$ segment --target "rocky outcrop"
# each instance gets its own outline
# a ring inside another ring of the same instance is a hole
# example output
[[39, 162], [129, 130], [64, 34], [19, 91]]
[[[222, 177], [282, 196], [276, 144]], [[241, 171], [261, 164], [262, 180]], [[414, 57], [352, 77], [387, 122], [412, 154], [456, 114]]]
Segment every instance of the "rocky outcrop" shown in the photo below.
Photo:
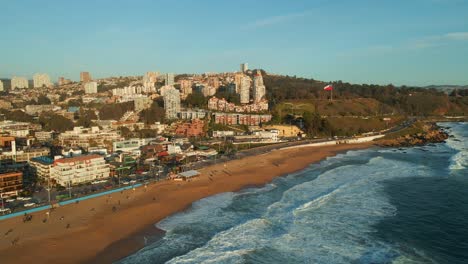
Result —
[[406, 147], [424, 145], [430, 143], [436, 143], [443, 142], [447, 139], [449, 135], [441, 128], [434, 124], [425, 124], [418, 133], [407, 134], [393, 139], [383, 139], [377, 142], [376, 145], [384, 147]]

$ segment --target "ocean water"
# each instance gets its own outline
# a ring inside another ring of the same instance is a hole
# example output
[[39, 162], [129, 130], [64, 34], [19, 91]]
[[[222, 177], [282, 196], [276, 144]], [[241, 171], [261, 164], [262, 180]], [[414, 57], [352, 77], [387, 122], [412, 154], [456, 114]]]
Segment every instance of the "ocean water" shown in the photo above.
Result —
[[445, 143], [433, 144], [421, 147], [394, 149], [375, 148], [349, 152], [329, 158], [298, 173], [278, 178], [261, 188], [250, 188], [234, 193], [225, 193], [203, 199], [194, 203], [191, 209], [171, 216], [155, 225], [166, 231], [165, 237], [118, 262], [121, 263], [326, 263], [468, 263], [468, 123], [442, 123], [452, 137]]

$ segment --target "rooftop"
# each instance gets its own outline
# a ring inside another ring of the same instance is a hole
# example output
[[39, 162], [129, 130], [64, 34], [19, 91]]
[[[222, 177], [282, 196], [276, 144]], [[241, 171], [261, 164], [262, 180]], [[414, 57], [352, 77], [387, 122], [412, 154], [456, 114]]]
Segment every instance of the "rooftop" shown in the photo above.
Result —
[[31, 159], [31, 161], [34, 161], [45, 165], [49, 165], [53, 164], [54, 160], [51, 158], [47, 156], [39, 156], [41, 157], [36, 157]]
[[91, 155], [86, 155], [74, 157], [69, 158], [65, 158], [59, 159], [54, 162], [58, 163], [67, 163], [83, 161], [100, 158], [102, 158], [102, 156], [101, 155], [93, 154]]

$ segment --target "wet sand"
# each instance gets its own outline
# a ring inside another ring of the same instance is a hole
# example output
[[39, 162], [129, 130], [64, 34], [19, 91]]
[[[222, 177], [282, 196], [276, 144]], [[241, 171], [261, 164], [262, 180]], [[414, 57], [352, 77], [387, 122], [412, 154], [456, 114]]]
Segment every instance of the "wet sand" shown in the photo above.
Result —
[[273, 151], [269, 153], [217, 164], [200, 170], [201, 176], [189, 182], [164, 181], [135, 189], [83, 201], [78, 204], [72, 204], [60, 207], [51, 212], [46, 223], [42, 222], [47, 216], [45, 211], [34, 213], [32, 221], [24, 223], [21, 217], [0, 221], [0, 263], [110, 263], [129, 255], [144, 246], [146, 236], [148, 244], [163, 236], [164, 232], [155, 228], [154, 224], [168, 216], [190, 207], [192, 202], [215, 194], [239, 190], [248, 186], [260, 186], [269, 182], [276, 177], [301, 170], [313, 163], [346, 150], [368, 148], [372, 143], [311, 147]]

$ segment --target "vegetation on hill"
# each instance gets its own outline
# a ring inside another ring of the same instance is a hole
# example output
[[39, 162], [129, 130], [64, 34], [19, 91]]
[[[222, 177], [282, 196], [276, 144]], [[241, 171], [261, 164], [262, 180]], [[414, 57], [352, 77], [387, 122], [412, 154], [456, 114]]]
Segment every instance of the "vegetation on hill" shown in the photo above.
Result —
[[52, 112], [43, 112], [39, 117], [38, 121], [42, 126], [42, 128], [46, 131], [54, 131], [63, 132], [68, 130], [72, 130], [75, 125], [74, 125], [73, 121], [70, 120], [60, 115], [58, 115]]
[[192, 94], [188, 95], [184, 102], [188, 107], [206, 108], [207, 106], [208, 98], [205, 97], [202, 93], [198, 91], [194, 91]]
[[133, 111], [134, 109], [134, 103], [132, 102], [123, 102], [125, 103], [109, 104], [103, 105], [99, 110], [99, 118], [102, 120], [118, 120], [128, 111]]
[[0, 114], [3, 115], [3, 116], [1, 120], [3, 120], [3, 117], [6, 121], [7, 120], [22, 122], [33, 122], [34, 119], [33, 116], [29, 115], [26, 113], [20, 110], [9, 111], [4, 109], [0, 109]]
[[[392, 85], [382, 85], [352, 84], [339, 81], [330, 83], [334, 86], [333, 97], [336, 101], [349, 99], [364, 98], [373, 99], [379, 102], [385, 107], [391, 107], [397, 113], [416, 116], [445, 115], [455, 114], [454, 110], [458, 113], [468, 113], [468, 102], [465, 100], [457, 100], [457, 96], [450, 96], [439, 90], [433, 89], [406, 87], [396, 87]], [[319, 101], [325, 101], [330, 97], [330, 92], [324, 91], [323, 88], [326, 83], [312, 79], [300, 78], [285, 76], [270, 75], [266, 74], [263, 79], [267, 88], [267, 96], [273, 106], [286, 102], [299, 100], [302, 102], [307, 99], [312, 102]]]
[[150, 108], [143, 110], [139, 113], [140, 119], [140, 120], [146, 124], [153, 124], [156, 122], [164, 122], [165, 120], [165, 111], [163, 107], [159, 106], [158, 102], [154, 101], [151, 106]]

